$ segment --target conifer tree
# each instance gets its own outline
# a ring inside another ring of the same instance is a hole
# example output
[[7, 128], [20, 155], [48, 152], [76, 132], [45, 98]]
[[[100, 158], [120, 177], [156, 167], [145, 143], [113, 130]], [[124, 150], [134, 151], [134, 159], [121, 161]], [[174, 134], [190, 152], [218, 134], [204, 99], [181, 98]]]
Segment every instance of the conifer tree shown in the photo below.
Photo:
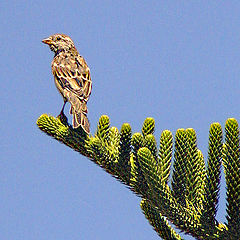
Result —
[[[154, 134], [155, 122], [153, 118], [147, 118], [144, 122], [141, 132], [132, 133], [129, 123], [124, 123], [119, 131], [116, 127], [111, 127], [109, 117], [104, 115], [100, 117], [96, 132], [93, 136], [89, 136], [80, 128], [74, 129], [64, 120], [43, 114], [37, 121], [38, 127], [45, 133], [83, 155], [98, 165], [129, 188], [133, 192], [142, 198], [141, 205], [142, 211], [149, 222], [160, 237], [167, 240], [184, 239], [171, 227], [170, 222], [182, 231], [198, 239], [211, 240], [215, 239], [228, 240], [240, 240], [240, 150], [239, 127], [237, 121], [231, 118], [226, 121], [224, 133], [220, 124], [216, 123], [211, 124], [209, 132], [208, 153], [206, 165], [202, 152], [198, 149], [196, 132], [192, 128], [184, 129], [177, 129], [175, 136], [168, 130], [162, 131], [158, 147]], [[219, 223], [216, 218], [220, 188], [221, 169], [223, 165], [227, 191], [226, 198], [227, 217], [225, 223]]]

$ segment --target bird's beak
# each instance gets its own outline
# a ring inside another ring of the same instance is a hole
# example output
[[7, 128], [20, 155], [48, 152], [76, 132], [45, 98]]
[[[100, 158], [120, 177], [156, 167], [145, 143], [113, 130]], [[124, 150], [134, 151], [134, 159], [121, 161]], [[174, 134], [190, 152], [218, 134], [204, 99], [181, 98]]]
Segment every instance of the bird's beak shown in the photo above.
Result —
[[53, 42], [50, 38], [46, 38], [41, 41], [44, 43], [49, 45], [54, 43]]

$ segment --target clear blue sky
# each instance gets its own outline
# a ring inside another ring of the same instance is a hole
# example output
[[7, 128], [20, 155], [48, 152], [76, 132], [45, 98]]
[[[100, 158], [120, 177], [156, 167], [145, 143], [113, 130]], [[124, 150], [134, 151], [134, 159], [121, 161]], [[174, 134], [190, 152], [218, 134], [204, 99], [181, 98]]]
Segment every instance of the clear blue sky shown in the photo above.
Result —
[[[80, 52], [86, 59], [91, 69], [93, 89], [88, 105], [91, 124], [91, 133], [95, 132], [98, 119], [103, 114], [109, 115], [112, 125], [120, 128], [122, 123], [129, 122], [134, 132], [139, 131], [145, 118], [152, 115], [156, 121], [156, 136], [158, 140], [162, 130], [168, 129], [174, 132], [179, 128], [193, 127], [197, 132], [199, 148], [203, 151], [206, 160], [209, 125], [213, 122], [220, 122], [223, 126], [227, 118], [234, 117], [239, 120], [240, 85], [240, 1], [165, 1], [161, 0], [139, 1], [79, 1], [75, 0], [61, 1], [54, 0], [18, 1], [9, 0], [0, 2], [1, 82], [1, 112], [0, 124], [1, 128], [0, 195], [0, 239], [9, 240], [65, 240], [128, 239], [132, 240], [159, 239], [141, 212], [139, 205], [140, 200], [122, 185], [84, 157], [42, 133], [37, 127], [35, 122], [42, 113], [48, 113], [56, 116], [61, 109], [62, 99], [54, 85], [50, 66], [53, 56], [48, 47], [41, 43], [42, 39], [54, 33], [64, 33], [71, 36]], [[218, 217], [218, 221], [224, 221], [225, 213], [225, 199], [224, 193], [221, 198]], [[69, 104], [65, 110], [68, 114]]]

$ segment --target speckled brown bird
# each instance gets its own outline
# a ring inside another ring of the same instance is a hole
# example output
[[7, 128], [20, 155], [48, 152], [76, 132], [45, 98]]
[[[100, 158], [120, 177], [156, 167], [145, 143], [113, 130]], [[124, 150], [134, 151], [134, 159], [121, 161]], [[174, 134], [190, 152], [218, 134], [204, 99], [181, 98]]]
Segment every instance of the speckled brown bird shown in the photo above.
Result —
[[87, 102], [91, 93], [92, 87], [92, 83], [90, 75], [90, 70], [86, 62], [82, 56], [78, 52], [71, 38], [64, 34], [54, 34], [47, 38], [42, 40], [43, 43], [48, 44], [50, 48], [55, 54], [54, 58], [52, 62], [52, 72], [54, 76], [55, 83], [58, 90], [64, 99], [64, 103], [61, 111], [59, 116], [64, 116], [64, 108], [67, 101], [71, 104], [70, 112], [73, 116], [73, 128], [78, 128], [80, 125], [88, 135], [90, 131], [90, 128], [89, 122], [87, 116], [88, 111], [87, 108]]

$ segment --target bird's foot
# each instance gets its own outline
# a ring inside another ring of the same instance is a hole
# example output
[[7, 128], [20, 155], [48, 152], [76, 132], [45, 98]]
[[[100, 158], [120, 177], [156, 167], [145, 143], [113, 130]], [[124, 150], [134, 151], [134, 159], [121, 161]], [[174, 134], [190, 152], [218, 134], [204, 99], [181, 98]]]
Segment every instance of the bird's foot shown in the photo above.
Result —
[[69, 126], [68, 121], [68, 119], [65, 114], [61, 111], [61, 112], [57, 117], [61, 122], [62, 123], [67, 126]]

